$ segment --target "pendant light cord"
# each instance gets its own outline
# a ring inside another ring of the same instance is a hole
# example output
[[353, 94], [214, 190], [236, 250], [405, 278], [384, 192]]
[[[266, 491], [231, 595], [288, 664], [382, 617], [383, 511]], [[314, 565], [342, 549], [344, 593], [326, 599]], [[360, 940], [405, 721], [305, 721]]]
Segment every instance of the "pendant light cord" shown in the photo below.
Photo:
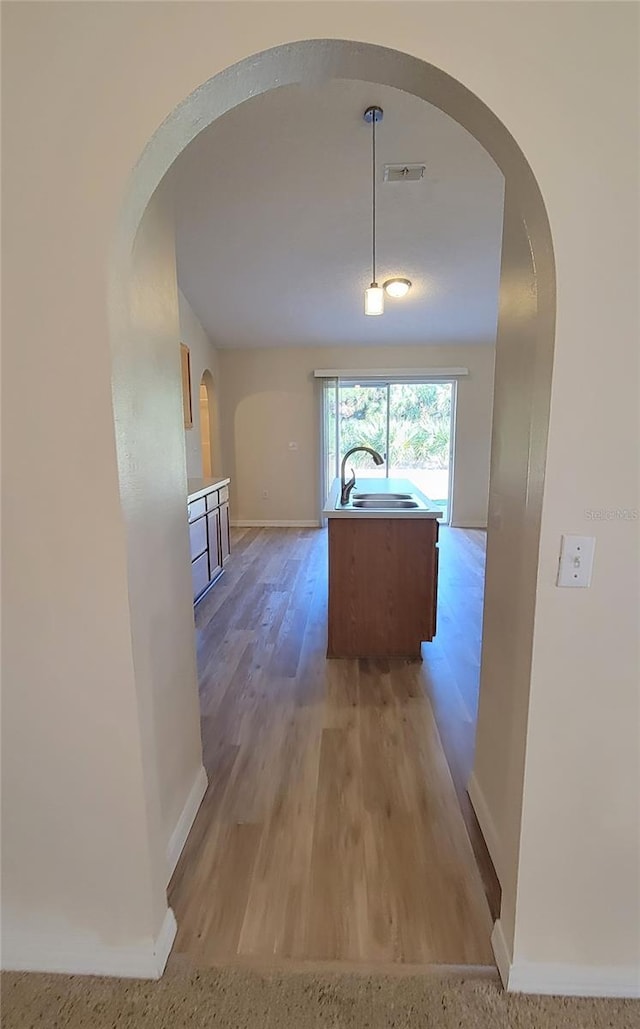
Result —
[[376, 190], [375, 175], [376, 135], [376, 113], [374, 109], [372, 120], [372, 283], [376, 283]]

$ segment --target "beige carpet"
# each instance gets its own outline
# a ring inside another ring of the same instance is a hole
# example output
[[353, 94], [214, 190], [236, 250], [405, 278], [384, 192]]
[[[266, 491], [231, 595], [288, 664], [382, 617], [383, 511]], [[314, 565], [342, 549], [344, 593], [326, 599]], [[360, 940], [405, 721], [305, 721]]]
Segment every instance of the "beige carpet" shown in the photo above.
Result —
[[261, 972], [245, 969], [213, 969], [187, 972], [174, 966], [159, 982], [9, 973], [2, 974], [2, 1029], [206, 1029], [412, 1029], [518, 1029], [532, 1027], [539, 1029], [640, 1029], [640, 1001], [593, 1000], [505, 995], [494, 976], [384, 975], [278, 971]]

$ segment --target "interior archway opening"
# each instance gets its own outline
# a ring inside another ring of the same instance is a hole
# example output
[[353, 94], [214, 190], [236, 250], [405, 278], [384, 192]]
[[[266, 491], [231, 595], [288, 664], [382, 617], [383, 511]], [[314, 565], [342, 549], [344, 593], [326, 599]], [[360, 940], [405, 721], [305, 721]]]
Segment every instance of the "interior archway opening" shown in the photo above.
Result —
[[[489, 535], [479, 725], [475, 770], [470, 786], [477, 814], [487, 802], [501, 839], [488, 841], [503, 892], [502, 923], [507, 938], [513, 934], [524, 751], [540, 513], [550, 390], [554, 319], [554, 273], [551, 241], [544, 205], [533, 175], [511, 135], [479, 100], [443, 72], [406, 55], [363, 44], [340, 41], [308, 41], [267, 51], [205, 83], [163, 124], [137, 168], [122, 219], [114, 259], [114, 297], [126, 295], [130, 280], [154, 282], [153, 254], [143, 259], [144, 275], [135, 262], [141, 255], [141, 227], [151, 214], [163, 221], [163, 196], [170, 183], [161, 181], [182, 150], [208, 125], [251, 97], [282, 85], [342, 79], [376, 82], [404, 90], [446, 112], [481, 143], [504, 175], [505, 191], [500, 290], [501, 300], [497, 337], [489, 514]], [[133, 431], [119, 402], [133, 366], [140, 363], [124, 337], [136, 315], [124, 301], [114, 317], [114, 349], [120, 358], [114, 392], [119, 449], [130, 451]], [[163, 797], [169, 777], [161, 747], [149, 757], [148, 776], [159, 783], [159, 819], [163, 823]], [[168, 443], [180, 439], [180, 412], [177, 404], [165, 424]], [[155, 707], [157, 700], [157, 681], [153, 671], [137, 685]], [[138, 430], [138, 446], [158, 428], [151, 411]], [[169, 507], [177, 509], [180, 498], [180, 471], [176, 462]], [[152, 554], [136, 548], [136, 561], [152, 560]], [[505, 637], [519, 640], [518, 653], [505, 644]], [[145, 621], [144, 600], [136, 613], [142, 625]], [[147, 470], [149, 483], [157, 472], [150, 463]], [[135, 526], [131, 527], [131, 549], [135, 549]], [[180, 633], [182, 647], [187, 643], [184, 625]], [[172, 530], [177, 541], [180, 530], [176, 521]], [[150, 221], [148, 236], [154, 237], [155, 225]], [[504, 791], [505, 772], [509, 777], [509, 791]], [[162, 237], [168, 248], [170, 232]]]
[[199, 393], [200, 437], [202, 468], [202, 478], [211, 478], [219, 466], [220, 461], [219, 454], [220, 447], [216, 392], [213, 376], [209, 370], [205, 369], [200, 380]]

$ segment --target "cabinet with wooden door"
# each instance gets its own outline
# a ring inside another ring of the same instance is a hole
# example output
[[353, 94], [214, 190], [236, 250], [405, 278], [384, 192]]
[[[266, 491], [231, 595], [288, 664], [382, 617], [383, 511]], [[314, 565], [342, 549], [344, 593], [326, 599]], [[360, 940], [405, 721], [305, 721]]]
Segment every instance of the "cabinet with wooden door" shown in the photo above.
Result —
[[436, 633], [438, 562], [438, 522], [435, 517], [416, 517], [411, 511], [400, 517], [371, 517], [368, 512], [365, 516], [329, 517], [329, 564], [328, 657], [420, 659], [421, 643], [433, 639]]
[[189, 486], [188, 513], [194, 602], [198, 601], [221, 575], [230, 556], [229, 499], [228, 479], [214, 481], [190, 480]]

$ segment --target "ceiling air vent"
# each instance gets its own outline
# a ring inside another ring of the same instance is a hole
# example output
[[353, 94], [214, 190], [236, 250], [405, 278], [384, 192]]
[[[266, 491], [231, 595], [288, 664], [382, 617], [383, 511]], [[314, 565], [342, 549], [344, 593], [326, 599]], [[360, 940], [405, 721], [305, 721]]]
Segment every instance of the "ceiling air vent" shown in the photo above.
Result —
[[388, 164], [384, 166], [384, 181], [391, 182], [413, 182], [421, 180], [424, 176], [425, 170], [425, 164]]

